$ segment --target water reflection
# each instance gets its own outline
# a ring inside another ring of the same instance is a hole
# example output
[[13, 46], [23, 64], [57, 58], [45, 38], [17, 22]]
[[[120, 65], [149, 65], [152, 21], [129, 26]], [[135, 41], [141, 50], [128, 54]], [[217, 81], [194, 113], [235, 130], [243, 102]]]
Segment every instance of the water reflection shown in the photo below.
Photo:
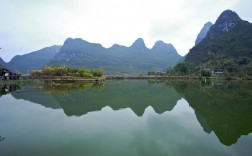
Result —
[[229, 145], [236, 143], [242, 135], [247, 135], [252, 132], [252, 84], [247, 82], [205, 82], [181, 82], [169, 81], [165, 82], [157, 81], [107, 81], [104, 86], [90, 83], [84, 84], [66, 84], [62, 85], [56, 84], [51, 84], [23, 85], [19, 91], [11, 93], [14, 98], [27, 100], [53, 109], [63, 109], [65, 114], [68, 116], [81, 116], [91, 112], [98, 111], [108, 106], [114, 110], [129, 108], [139, 117], [142, 117], [145, 112], [147, 107], [151, 106], [156, 113], [161, 114], [168, 111], [172, 111], [179, 99], [184, 98], [195, 111], [196, 118], [206, 133], [214, 132], [222, 144]]
[[209, 133], [213, 131], [222, 143], [226, 145], [230, 145], [236, 143], [238, 139], [242, 135], [247, 135], [252, 132], [252, 84], [247, 82], [238, 83], [236, 82], [214, 82], [207, 84], [202, 84], [195, 82], [193, 83], [186, 83], [179, 85], [174, 85], [174, 88], [180, 92], [194, 110], [198, 120], [203, 128], [205, 132]]
[[0, 142], [6, 139], [5, 138], [5, 137], [0, 136]]
[[111, 107], [113, 110], [117, 110], [125, 108], [129, 108], [133, 110], [137, 116], [142, 116], [145, 110], [148, 106], [152, 106], [155, 111], [160, 114], [166, 111], [170, 111], [175, 106], [177, 102], [181, 97], [172, 87], [167, 87], [163, 84], [148, 85], [148, 81], [130, 81], [132, 82], [124, 81], [108, 81], [105, 86], [96, 84], [89, 83], [85, 84], [70, 84], [62, 85], [48, 84], [41, 86], [35, 86], [42, 89], [30, 92], [28, 90], [33, 90], [34, 86], [26, 86], [18, 93], [11, 94], [17, 99], [23, 99], [40, 104], [46, 107], [57, 108], [62, 108], [67, 116], [80, 116], [88, 113], [89, 112], [98, 111], [107, 106]]
[[11, 92], [13, 92], [19, 90], [20, 90], [20, 86], [17, 84], [0, 84], [0, 97], [5, 94], [7, 94]]

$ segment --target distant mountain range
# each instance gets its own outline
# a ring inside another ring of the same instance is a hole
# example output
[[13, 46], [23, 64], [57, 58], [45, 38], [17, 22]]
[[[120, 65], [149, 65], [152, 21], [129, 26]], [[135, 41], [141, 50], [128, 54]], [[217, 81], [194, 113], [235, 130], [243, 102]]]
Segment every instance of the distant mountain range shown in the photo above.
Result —
[[185, 61], [197, 64], [203, 64], [207, 66], [217, 67], [222, 68], [228, 68], [232, 67], [231, 71], [232, 70], [239, 70], [237, 69], [233, 69], [239, 66], [244, 65], [251, 63], [252, 53], [252, 24], [248, 22], [243, 20], [234, 12], [230, 10], [226, 10], [220, 15], [214, 25], [212, 25], [209, 31], [204, 39], [192, 48], [186, 56]]
[[116, 44], [109, 48], [105, 48], [100, 44], [90, 43], [81, 39], [76, 39], [68, 38], [63, 45], [59, 52], [49, 63], [49, 65], [57, 65], [59, 64], [68, 66], [79, 67], [96, 68], [100, 68], [100, 67], [105, 69], [106, 74], [141, 74], [139, 73], [145, 74], [151, 70], [157, 71], [158, 70], [163, 70], [170, 66], [173, 66], [180, 61], [182, 57], [178, 54], [176, 50], [172, 44], [167, 44], [161, 41], [156, 42], [152, 49], [148, 49], [145, 45], [144, 41], [140, 38], [135, 41], [130, 47], [121, 46]]
[[145, 74], [152, 69], [153, 71], [164, 70], [170, 66], [176, 65], [182, 58], [177, 52], [172, 44], [167, 44], [162, 41], [157, 41], [152, 49], [148, 49], [145, 45], [144, 41], [140, 38], [135, 41], [130, 47], [123, 46], [116, 44], [109, 48], [105, 48], [100, 44], [94, 43], [90, 43], [79, 38], [75, 39], [69, 38], [64, 42], [63, 46], [55, 46], [44, 48], [40, 50], [23, 55], [18, 55], [13, 58], [9, 63], [6, 63], [2, 60], [0, 60], [0, 64], [5, 66], [14, 71], [18, 71], [22, 73], [27, 73], [35, 69], [39, 69], [46, 65], [63, 65], [75, 67], [96, 68], [103, 68], [107, 74], [117, 75], [127, 74], [131, 75], [140, 74]]

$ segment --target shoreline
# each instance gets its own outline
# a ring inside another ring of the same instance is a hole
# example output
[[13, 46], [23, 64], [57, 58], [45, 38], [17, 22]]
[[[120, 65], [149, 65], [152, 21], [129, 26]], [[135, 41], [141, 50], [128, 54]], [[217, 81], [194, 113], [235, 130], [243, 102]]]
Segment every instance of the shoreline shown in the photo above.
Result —
[[163, 80], [172, 81], [176, 80], [181, 81], [209, 81], [213, 80], [230, 81], [248, 81], [252, 80], [252, 78], [250, 77], [246, 78], [234, 77], [210, 77], [208, 78], [196, 76], [104, 76], [100, 78], [89, 78], [69, 77], [64, 77], [44, 78], [38, 78], [26, 77], [21, 79], [15, 80], [1, 80], [0, 83], [5, 84], [19, 82], [27, 82], [42, 81], [45, 83], [97, 83], [101, 84], [105, 82], [107, 80]]
[[227, 81], [232, 80], [239, 80], [243, 81], [248, 80], [252, 80], [252, 78], [250, 77], [246, 78], [232, 77], [225, 77], [221, 76], [215, 77], [211, 77], [205, 78], [207, 77], [193, 76], [106, 76], [106, 80], [181, 80], [185, 81], [196, 80], [227, 80]]
[[43, 78], [37, 78], [27, 77], [23, 77], [23, 78], [15, 80], [1, 80], [0, 83], [6, 84], [10, 83], [23, 82], [28, 82], [26, 83], [37, 81], [37, 82], [50, 83], [100, 83], [98, 84], [105, 83], [103, 82], [107, 79], [105, 77], [97, 78], [88, 78], [72, 77], [59, 77]]

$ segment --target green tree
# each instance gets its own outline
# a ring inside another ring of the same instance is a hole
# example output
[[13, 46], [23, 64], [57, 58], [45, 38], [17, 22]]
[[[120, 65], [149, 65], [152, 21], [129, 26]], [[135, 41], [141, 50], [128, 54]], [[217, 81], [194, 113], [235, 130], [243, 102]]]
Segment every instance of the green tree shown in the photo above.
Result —
[[157, 74], [153, 71], [149, 71], [148, 73], [149, 77], [150, 75], [154, 75]]
[[174, 68], [175, 72], [176, 72], [180, 74], [185, 75], [189, 74], [189, 63], [185, 62], [179, 62]]
[[104, 70], [100, 68], [98, 69], [93, 71], [93, 75], [96, 77], [102, 77], [104, 74]]
[[206, 77], [210, 77], [211, 75], [211, 71], [207, 70], [202, 70], [201, 72], [201, 76]]

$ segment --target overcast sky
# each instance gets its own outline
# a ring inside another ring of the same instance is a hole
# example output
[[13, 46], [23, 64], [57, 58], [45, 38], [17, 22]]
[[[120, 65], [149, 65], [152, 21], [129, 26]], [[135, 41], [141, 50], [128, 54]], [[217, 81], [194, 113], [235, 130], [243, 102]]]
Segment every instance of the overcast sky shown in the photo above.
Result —
[[209, 21], [214, 23], [221, 12], [227, 9], [235, 10], [241, 18], [250, 22], [252, 21], [252, 0], [1, 0], [0, 7], [0, 48], [1, 46], [0, 55], [5, 61], [9, 61], [13, 56], [28, 53], [46, 47], [54, 45], [62, 45], [67, 37], [77, 38], [81, 38], [89, 42], [100, 43], [105, 47], [111, 47], [114, 43], [129, 46], [139, 37], [143, 38], [147, 46], [151, 48], [157, 40], [162, 40], [167, 43], [172, 43], [177, 50], [179, 54], [184, 55], [193, 47], [197, 35], [204, 24]]

